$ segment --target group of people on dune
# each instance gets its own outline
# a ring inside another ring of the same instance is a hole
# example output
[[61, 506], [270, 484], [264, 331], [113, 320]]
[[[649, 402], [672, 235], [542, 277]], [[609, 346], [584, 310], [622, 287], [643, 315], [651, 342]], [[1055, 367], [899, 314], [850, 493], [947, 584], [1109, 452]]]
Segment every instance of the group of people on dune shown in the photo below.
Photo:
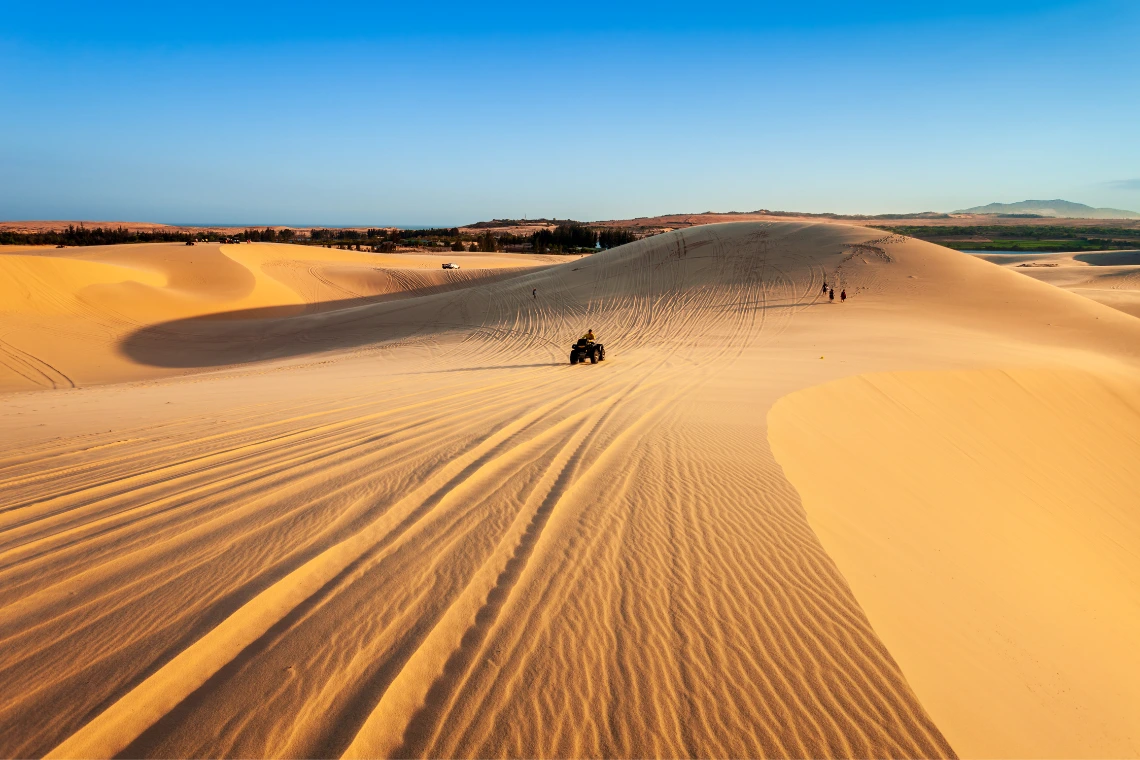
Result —
[[[822, 292], [828, 294], [829, 301], [834, 302], [835, 298], [835, 291], [832, 286], [830, 289], [825, 279], [822, 288]], [[845, 301], [847, 297], [845, 288], [842, 288], [840, 295], [841, 302]]]

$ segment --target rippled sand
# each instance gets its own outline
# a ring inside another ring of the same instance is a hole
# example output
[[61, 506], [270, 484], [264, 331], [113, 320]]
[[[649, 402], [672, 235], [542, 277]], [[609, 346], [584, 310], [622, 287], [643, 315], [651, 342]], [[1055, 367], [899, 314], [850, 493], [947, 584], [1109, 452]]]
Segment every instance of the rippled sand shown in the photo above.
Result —
[[[1140, 486], [1140, 320], [1016, 272], [929, 244], [836, 224], [744, 223], [694, 227], [574, 261], [498, 259], [445, 275], [435, 262], [379, 261], [327, 250], [313, 263], [287, 246], [119, 247], [68, 258], [5, 255], [4, 361], [6, 393], [0, 399], [0, 683], [0, 754], [8, 756], [915, 756], [1139, 753], [1135, 672], [1140, 516], [1128, 495]], [[590, 326], [608, 349], [604, 363], [569, 367], [569, 343]], [[828, 303], [822, 281], [847, 288], [847, 303]]]

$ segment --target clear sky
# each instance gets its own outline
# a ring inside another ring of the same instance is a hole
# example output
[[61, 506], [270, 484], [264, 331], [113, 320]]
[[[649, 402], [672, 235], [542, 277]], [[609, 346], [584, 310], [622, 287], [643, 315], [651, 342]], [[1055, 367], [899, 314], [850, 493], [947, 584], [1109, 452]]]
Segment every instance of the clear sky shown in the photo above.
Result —
[[942, 211], [991, 202], [1057, 198], [1140, 211], [1140, 3], [1133, 0], [965, 0], [961, 2], [746, 2], [404, 3], [74, 2], [0, 0], [0, 218], [122, 220], [182, 223], [452, 225], [495, 217], [567, 217], [591, 220], [681, 212], [771, 209], [860, 213]]

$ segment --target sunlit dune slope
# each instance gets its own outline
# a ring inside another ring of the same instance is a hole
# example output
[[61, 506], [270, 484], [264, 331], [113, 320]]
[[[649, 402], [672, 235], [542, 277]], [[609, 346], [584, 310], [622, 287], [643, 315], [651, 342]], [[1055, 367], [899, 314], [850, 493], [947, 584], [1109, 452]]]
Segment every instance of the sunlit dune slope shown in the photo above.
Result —
[[920, 697], [959, 753], [976, 757], [1130, 757], [1140, 754], [1140, 683], [1131, 675], [1140, 672], [1140, 607], [1136, 602], [1140, 583], [1140, 385], [1134, 379], [1104, 378], [1064, 370], [1021, 369], [858, 376], [798, 392], [778, 402], [770, 417], [774, 453], [804, 500], [811, 523]]
[[[710, 346], [747, 344], [754, 326], [775, 319], [788, 322], [796, 309], [822, 300], [807, 284], [829, 275], [849, 285], [851, 295], [875, 306], [877, 316], [905, 314], [918, 329], [983, 331], [998, 340], [1054, 343], [1115, 351], [1135, 327], [1133, 321], [1104, 310], [947, 249], [899, 237], [876, 238], [858, 227], [784, 224], [757, 227], [726, 244], [716, 231], [734, 226], [713, 226], [690, 240], [673, 235], [653, 238], [548, 271], [527, 274], [499, 287], [472, 289], [458, 297], [446, 296], [255, 323], [220, 324], [212, 320], [188, 319], [165, 323], [130, 335], [122, 350], [137, 361], [183, 367], [226, 364], [245, 359], [278, 357], [427, 336], [464, 339], [494, 337], [499, 350], [540, 350], [544, 358], [554, 359], [566, 352], [565, 339], [591, 325], [628, 348], [648, 345], [693, 351], [699, 338], [711, 338]], [[1065, 340], [1061, 332], [1095, 330], [1079, 340]], [[543, 302], [531, 304], [532, 287], [542, 290]], [[1047, 311], [1038, 309], [1042, 298], [1050, 299]], [[692, 325], [679, 332], [678, 320]], [[734, 246], [754, 252], [743, 256]]]
[[1033, 254], [980, 256], [987, 260], [1013, 269], [1017, 272], [1065, 289], [1136, 317], [1140, 317], [1140, 251], [1105, 251], [1073, 254]]
[[[171, 243], [70, 249], [40, 248], [0, 249], [0, 390], [58, 387], [141, 378], [163, 374], [126, 362], [117, 349], [121, 339], [141, 328], [177, 319], [277, 317], [324, 310], [369, 301], [449, 290], [489, 278], [497, 279], [565, 259], [561, 257], [452, 253], [443, 254], [374, 254], [327, 248], [266, 244], [231, 245]], [[459, 270], [442, 270], [440, 264], [454, 258], [466, 266]]]
[[[275, 312], [308, 303], [291, 273], [225, 256], [298, 295], [299, 301], [179, 313], [114, 334], [120, 376], [151, 382], [0, 396], [0, 561], [0, 680], [24, 686], [0, 693], [0, 754], [62, 756], [703, 756], [890, 757], [1034, 754], [1045, 737], [1066, 733], [1066, 751], [1127, 755], [1135, 734], [1128, 706], [1131, 656], [1116, 649], [1129, 631], [1138, 590], [1127, 492], [1138, 485], [1132, 468], [1140, 320], [1016, 272], [930, 244], [838, 224], [752, 223], [695, 227], [562, 264], [452, 288]], [[1079, 595], [1049, 591], [1060, 575], [1105, 584], [1091, 604], [1118, 632], [1084, 620], [1045, 634], [1030, 629], [1066, 619]], [[920, 462], [923, 482], [949, 493], [928, 521], [913, 513], [912, 472], [891, 459]], [[569, 367], [569, 344], [589, 327], [608, 348], [604, 363]], [[1001, 415], [1041, 407], [1062, 419], [1017, 427]], [[1089, 560], [1113, 519], [1121, 523], [1121, 547]], [[1086, 639], [1100, 650], [1082, 672], [1068, 644]], [[971, 420], [995, 465], [971, 461]], [[1011, 639], [991, 649], [963, 636], [998, 629]], [[942, 436], [917, 437], [917, 427], [948, 419], [957, 425]], [[1024, 470], [1003, 457], [1022, 448], [1043, 458]], [[1033, 489], [1063, 501], [1052, 524]], [[911, 547], [866, 557], [872, 539]], [[956, 510], [955, 497], [1003, 496]], [[1115, 500], [1098, 501], [1107, 465]], [[947, 559], [986, 555], [966, 572]], [[968, 530], [982, 518], [995, 526], [980, 539]], [[1023, 696], [1040, 682], [1054, 690], [1039, 700]], [[851, 298], [829, 303], [824, 280]], [[1001, 595], [1018, 596], [1008, 621]], [[356, 274], [320, 272], [341, 285]], [[968, 603], [988, 577], [987, 597]]]

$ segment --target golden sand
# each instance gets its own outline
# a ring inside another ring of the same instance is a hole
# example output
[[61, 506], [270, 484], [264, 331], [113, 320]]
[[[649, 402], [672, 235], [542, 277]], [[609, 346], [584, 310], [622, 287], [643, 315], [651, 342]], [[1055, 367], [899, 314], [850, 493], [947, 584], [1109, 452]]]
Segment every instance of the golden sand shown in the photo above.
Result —
[[[1010, 269], [922, 242], [839, 224], [744, 223], [689, 228], [575, 261], [494, 256], [445, 273], [438, 263], [288, 246], [136, 246], [84, 251], [0, 254], [5, 393], [0, 401], [0, 682], [17, 685], [0, 691], [0, 755], [53, 756], [1119, 756], [1140, 754], [1136, 669], [1140, 462], [1140, 320]], [[569, 367], [569, 344], [589, 326], [608, 347], [603, 364]], [[829, 304], [824, 278], [851, 297]]]
[[990, 255], [983, 258], [1039, 280], [1052, 284], [1140, 318], [1140, 251], [1099, 251], [1073, 254], [1048, 254]]

